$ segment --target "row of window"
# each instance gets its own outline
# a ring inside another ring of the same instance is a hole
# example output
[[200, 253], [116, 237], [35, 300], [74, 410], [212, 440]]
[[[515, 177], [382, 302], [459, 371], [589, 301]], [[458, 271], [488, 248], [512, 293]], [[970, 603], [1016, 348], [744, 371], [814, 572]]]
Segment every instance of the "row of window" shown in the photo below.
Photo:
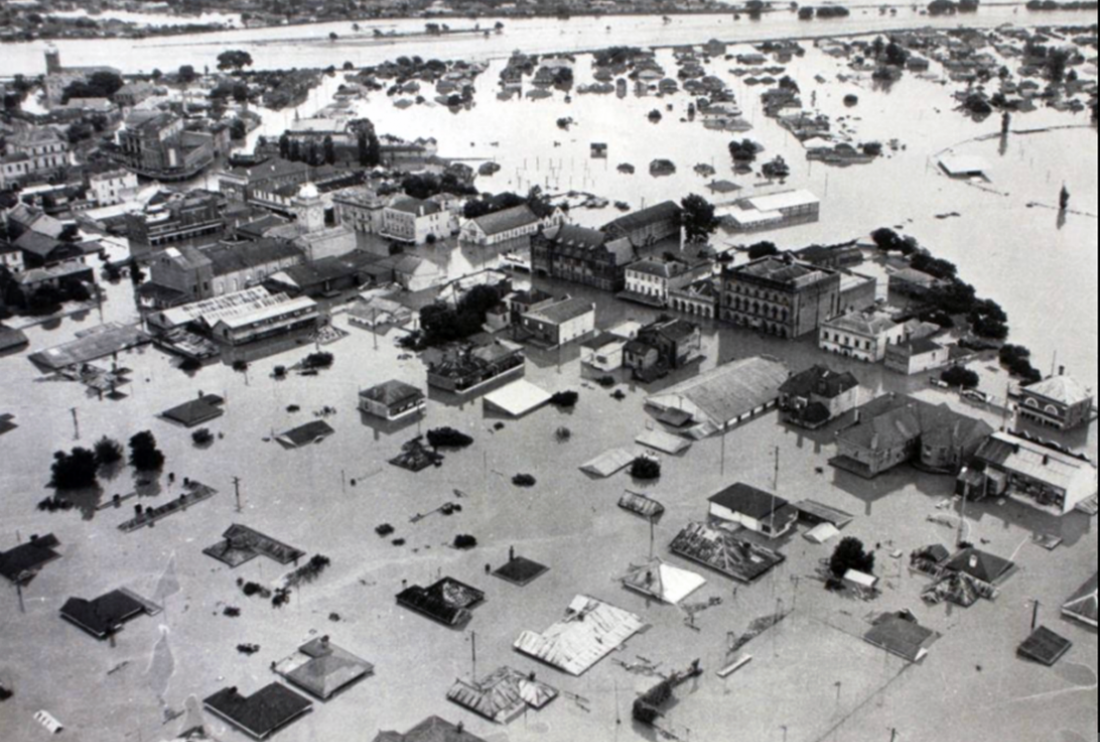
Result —
[[[790, 305], [790, 297], [785, 293], [760, 289], [748, 286], [736, 281], [732, 281], [727, 284], [726, 291], [732, 294], [742, 294], [746, 296], [784, 305]], [[729, 299], [730, 304], [734, 301], [732, 295]]]

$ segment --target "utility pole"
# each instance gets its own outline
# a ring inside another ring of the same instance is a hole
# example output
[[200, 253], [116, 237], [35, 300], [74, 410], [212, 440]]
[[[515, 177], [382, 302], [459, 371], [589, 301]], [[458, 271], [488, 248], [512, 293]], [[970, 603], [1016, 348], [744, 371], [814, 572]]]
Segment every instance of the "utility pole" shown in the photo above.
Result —
[[235, 487], [236, 507], [236, 513], [242, 513], [242, 508], [240, 490], [240, 483], [241, 481], [239, 477], [234, 476], [232, 480]]
[[898, 738], [898, 733], [896, 728], [892, 728], [891, 731], [891, 742], [895, 742]]
[[959, 526], [957, 536], [956, 545], [959, 546], [963, 543], [964, 526], [966, 525], [966, 519], [965, 512], [970, 489], [970, 485], [963, 486], [963, 496], [960, 507], [959, 522]]
[[477, 680], [477, 636], [476, 632], [471, 632], [472, 656], [472, 672], [471, 681], [476, 684]]
[[1036, 630], [1038, 623], [1039, 610], [1041, 605], [1040, 601], [1036, 598], [1033, 602], [1033, 615], [1031, 628], [1033, 632]]
[[649, 558], [651, 562], [655, 556], [655, 517], [651, 517], [649, 520], [650, 524], [650, 551]]
[[79, 440], [80, 438], [79, 422], [78, 415], [78, 411], [76, 407], [70, 409], [73, 420], [74, 428], [74, 440]]
[[721, 469], [721, 473], [724, 478], [726, 463], [726, 435], [728, 423], [723, 423], [722, 434]]

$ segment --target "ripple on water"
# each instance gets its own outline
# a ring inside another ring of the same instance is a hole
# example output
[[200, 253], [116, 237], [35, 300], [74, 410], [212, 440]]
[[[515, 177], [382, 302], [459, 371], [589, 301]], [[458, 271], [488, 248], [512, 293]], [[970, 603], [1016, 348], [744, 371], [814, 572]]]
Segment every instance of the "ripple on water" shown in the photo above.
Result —
[[1059, 734], [1058, 742], [1087, 742], [1085, 737], [1075, 732], [1067, 730], [1062, 730]]

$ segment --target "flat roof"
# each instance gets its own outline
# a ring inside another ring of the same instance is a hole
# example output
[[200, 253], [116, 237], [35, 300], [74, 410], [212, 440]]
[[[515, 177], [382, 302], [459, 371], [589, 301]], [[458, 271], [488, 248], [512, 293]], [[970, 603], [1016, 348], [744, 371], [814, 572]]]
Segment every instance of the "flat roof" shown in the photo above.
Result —
[[745, 200], [755, 208], [763, 212], [776, 211], [810, 205], [819, 204], [820, 200], [816, 195], [806, 190], [792, 190], [769, 195], [749, 197]]

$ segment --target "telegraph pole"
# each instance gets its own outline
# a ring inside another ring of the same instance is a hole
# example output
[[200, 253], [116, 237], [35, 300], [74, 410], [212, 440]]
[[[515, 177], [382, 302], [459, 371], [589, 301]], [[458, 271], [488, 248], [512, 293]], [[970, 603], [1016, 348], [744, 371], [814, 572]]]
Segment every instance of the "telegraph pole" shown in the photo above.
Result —
[[74, 428], [74, 440], [80, 440], [80, 431], [79, 426], [78, 411], [76, 407], [70, 409], [73, 420]]
[[471, 680], [475, 685], [477, 681], [477, 636], [476, 632], [471, 632], [472, 656], [472, 673]]
[[232, 480], [235, 488], [236, 504], [236, 512], [241, 514], [242, 510], [240, 488], [240, 483], [241, 481], [239, 477], [234, 476]]

